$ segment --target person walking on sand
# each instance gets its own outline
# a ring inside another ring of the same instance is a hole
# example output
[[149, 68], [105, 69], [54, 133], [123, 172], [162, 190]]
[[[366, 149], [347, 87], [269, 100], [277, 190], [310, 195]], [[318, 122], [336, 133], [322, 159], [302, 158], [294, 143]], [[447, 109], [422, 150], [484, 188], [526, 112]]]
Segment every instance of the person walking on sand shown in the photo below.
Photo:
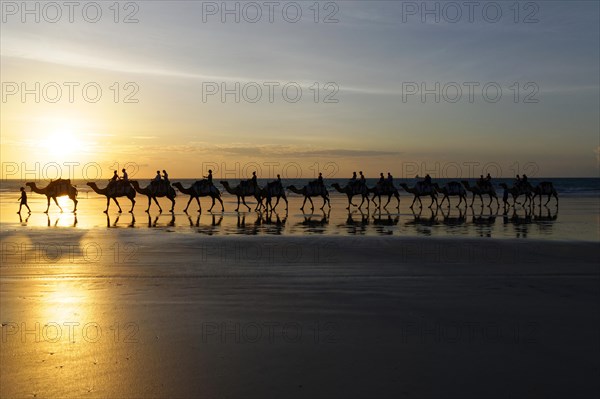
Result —
[[20, 187], [20, 189], [21, 195], [19, 199], [20, 201], [19, 211], [16, 213], [20, 214], [21, 213], [21, 209], [23, 205], [26, 207], [27, 207], [29, 213], [31, 213], [31, 209], [29, 207], [27, 203], [27, 195], [24, 187]]

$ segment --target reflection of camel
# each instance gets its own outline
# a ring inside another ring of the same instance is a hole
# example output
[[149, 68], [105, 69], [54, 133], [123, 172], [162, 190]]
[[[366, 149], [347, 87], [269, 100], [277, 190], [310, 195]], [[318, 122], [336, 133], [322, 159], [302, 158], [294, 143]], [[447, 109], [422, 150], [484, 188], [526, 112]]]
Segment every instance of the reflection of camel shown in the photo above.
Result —
[[374, 213], [372, 216], [373, 218], [373, 224], [377, 226], [394, 226], [398, 224], [400, 218], [399, 215], [395, 215], [394, 219], [388, 211], [385, 216], [386, 217], [382, 217], [382, 215], [381, 211], [377, 214]]
[[197, 181], [191, 186], [188, 188], [184, 188], [181, 183], [177, 182], [171, 185], [175, 187], [182, 193], [190, 196], [189, 200], [184, 210], [186, 213], [191, 201], [195, 198], [198, 204], [199, 208], [198, 212], [202, 211], [201, 204], [199, 198], [202, 197], [208, 196], [212, 198], [212, 204], [208, 211], [211, 212], [215, 204], [215, 199], [219, 201], [222, 207], [222, 211], [224, 211], [223, 201], [222, 201], [220, 192], [215, 186], [211, 184], [206, 180]]
[[[129, 225], [126, 226], [130, 228], [136, 227], [135, 226], [135, 222], [136, 222], [135, 218], [134, 213], [131, 213], [131, 221]], [[118, 227], [117, 225], [119, 221], [121, 215], [119, 213], [116, 218], [113, 224], [112, 223], [112, 227]], [[108, 213], [106, 214], [107, 220], [107, 227], [111, 227], [110, 221], [110, 217]]]
[[251, 183], [247, 181], [243, 181], [239, 184], [232, 188], [227, 181], [222, 181], [220, 182], [228, 193], [237, 197], [237, 207], [234, 211], [239, 211], [240, 201], [248, 208], [249, 212], [252, 209], [245, 203], [245, 197], [254, 197], [258, 202], [255, 210], [258, 210], [261, 202], [260, 199], [260, 188]]
[[538, 196], [540, 197], [540, 205], [541, 207], [542, 196], [547, 194], [547, 202], [543, 205], [547, 205], [551, 199], [552, 195], [556, 200], [558, 207], [558, 197], [557, 192], [553, 186], [552, 182], [545, 181], [540, 183], [535, 187], [533, 189], [533, 195], [532, 200], [534, 204], [535, 200], [535, 197]]
[[362, 184], [358, 184], [352, 185], [348, 184], [342, 188], [338, 183], [333, 183], [332, 186], [335, 190], [339, 192], [347, 195], [348, 201], [348, 207], [345, 209], [349, 209], [351, 205], [352, 206], [358, 206], [351, 202], [354, 196], [360, 195], [362, 199], [358, 207], [360, 209], [365, 201], [367, 201], [367, 208], [369, 208], [369, 190], [366, 185]]
[[433, 183], [434, 188], [438, 193], [443, 194], [443, 199], [439, 204], [441, 207], [445, 200], [448, 200], [448, 207], [450, 207], [450, 196], [458, 196], [460, 200], [457, 206], [458, 208], [464, 199], [466, 205], [467, 203], [466, 190], [458, 181], [452, 181], [445, 184], [441, 189], [437, 183]]
[[511, 195], [515, 204], [521, 204], [517, 200], [518, 197], [522, 195], [526, 197], [523, 203], [523, 207], [529, 200], [531, 204], [532, 199], [532, 188], [528, 183], [523, 185], [519, 187], [514, 186], [510, 188], [504, 183], [501, 183], [500, 186]]
[[[288, 207], [288, 202], [285, 191], [281, 183], [277, 181], [266, 184], [268, 185], [261, 190], [260, 191], [260, 204], [262, 207], [262, 200], [266, 198], [266, 202], [265, 209], [268, 211], [270, 205], [271, 210], [275, 210], [281, 198], [283, 198], [285, 202], [287, 211]], [[272, 198], [278, 198], [274, 206], [272, 204]]]
[[447, 225], [448, 226], [456, 226], [461, 225], [466, 223], [466, 215], [462, 208], [459, 208], [459, 215], [457, 216], [451, 216], [450, 211], [446, 214], [443, 208], [440, 208], [442, 213], [443, 219], [443, 224]]
[[393, 195], [397, 200], [397, 207], [399, 210], [400, 204], [400, 198], [399, 193], [396, 187], [383, 184], [378, 184], [369, 190], [370, 193], [373, 193], [373, 197], [372, 200], [375, 205], [375, 198], [377, 197], [380, 203], [376, 204], [377, 208], [380, 208], [382, 202], [381, 197], [387, 195], [388, 199], [386, 203], [383, 208], [386, 209]]
[[323, 205], [320, 209], [322, 210], [326, 204], [331, 208], [330, 202], [327, 189], [323, 186], [319, 185], [305, 185], [302, 189], [298, 189], [293, 185], [291, 185], [286, 188], [294, 193], [299, 194], [304, 196], [304, 201], [300, 209], [303, 210], [307, 199], [311, 202], [311, 210], [314, 210], [314, 205], [311, 197], [315, 197], [319, 196], [323, 198]]
[[131, 201], [132, 205], [131, 210], [128, 212], [132, 213], [135, 205], [135, 200], [136, 192], [134, 188], [128, 182], [124, 181], [118, 181], [109, 183], [107, 187], [100, 189], [95, 182], [88, 182], [87, 185], [91, 187], [93, 191], [98, 194], [106, 196], [107, 200], [107, 205], [106, 209], [103, 213], [107, 213], [110, 205], [110, 201], [112, 198], [117, 205], [121, 214], [122, 210], [116, 198], [125, 196]]
[[329, 215], [330, 211], [326, 213], [324, 210], [322, 210], [323, 214], [321, 218], [314, 218], [315, 216], [314, 214], [308, 215], [304, 215], [304, 220], [296, 224], [302, 226], [311, 232], [317, 232], [322, 233], [323, 231], [319, 229], [324, 227], [328, 225], [329, 221]]
[[403, 183], [399, 185], [406, 191], [414, 195], [413, 201], [410, 207], [412, 209], [417, 198], [422, 209], [422, 202], [420, 197], [424, 196], [428, 196], [432, 199], [429, 209], [433, 206], [434, 200], [437, 207], [437, 199], [436, 192], [433, 186], [419, 182], [412, 188]]
[[[437, 223], [436, 219], [437, 213], [437, 207], [435, 213], [433, 209], [429, 208], [431, 213], [429, 218], [422, 216], [423, 211], [421, 207], [418, 214], [412, 211], [413, 215], [413, 220], [406, 221], [405, 224], [407, 226], [414, 226], [417, 231], [418, 232], [424, 235], [429, 236], [431, 235], [431, 230], [428, 228], [435, 226]], [[421, 227], [426, 227], [426, 229], [421, 229]]]
[[43, 213], [48, 213], [51, 197], [62, 212], [64, 211], [57, 202], [57, 197], [67, 196], [74, 202], [74, 208], [73, 212], [76, 212], [78, 200], [76, 199], [78, 191], [70, 182], [70, 178], [66, 180], [60, 179], [50, 182], [45, 188], [38, 188], [35, 182], [27, 182], [26, 185], [30, 187], [32, 192], [39, 194], [46, 195], [47, 199], [47, 210]]
[[465, 180], [462, 183], [467, 191], [470, 191], [473, 195], [471, 205], [469, 206], [473, 206], [474, 201], [476, 194], [480, 199], [483, 205], [484, 202], [482, 196], [485, 195], [489, 195], [490, 199], [488, 206], [491, 206], [492, 201], [495, 197], [498, 207], [499, 203], [498, 198], [494, 188], [491, 184], [483, 187], [478, 185], [474, 186], [470, 186], [469, 182]]
[[[78, 223], [77, 216], [78, 215], [74, 214], [74, 219], [72, 227], [76, 227], [77, 223]], [[50, 227], [51, 227], [51, 222], [50, 217], [47, 213], [47, 226]], [[57, 227], [60, 220], [60, 216], [58, 216], [55, 221], [54, 226], [55, 227]]]
[[162, 212], [160, 205], [157, 200], [157, 197], [166, 197], [172, 202], [172, 206], [170, 212], [173, 212], [174, 209], [176, 193], [175, 190], [164, 181], [157, 182], [158, 184], [151, 184], [144, 188], [140, 188], [138, 181], [130, 181], [131, 184], [138, 193], [148, 196], [148, 207], [145, 212], [149, 212], [152, 199], [158, 207], [160, 212]]
[[[157, 227], [157, 223], [161, 215], [160, 213], [155, 217], [154, 221], [152, 221], [150, 213], [148, 211], [148, 227]], [[166, 226], [170, 227], [174, 227], [175, 225], [175, 214], [172, 212], [171, 220], [167, 224]]]

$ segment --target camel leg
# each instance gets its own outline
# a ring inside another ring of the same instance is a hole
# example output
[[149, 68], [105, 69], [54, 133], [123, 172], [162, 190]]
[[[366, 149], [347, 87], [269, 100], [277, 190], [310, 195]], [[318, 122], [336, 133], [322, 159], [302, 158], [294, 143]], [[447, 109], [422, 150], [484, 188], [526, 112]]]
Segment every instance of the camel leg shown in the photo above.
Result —
[[185, 212], [183, 213], [187, 212], [188, 209], [191, 202], [193, 198], [194, 197], [190, 196], [189, 200], [186, 206], [183, 211]]
[[304, 199], [303, 203], [300, 209], [303, 210], [306, 202], [308, 198], [309, 197], [305, 196]]
[[285, 208], [287, 211], [288, 207], [288, 201], [286, 196], [284, 195], [282, 198], [284, 199], [286, 206]]
[[46, 213], [47, 214], [49, 210], [50, 202], [50, 197], [47, 197], [47, 208], [44, 213]]
[[162, 213], [162, 208], [161, 208], [159, 203], [158, 202], [156, 197], [153, 197], [154, 201], [158, 207], [159, 208], [159, 212]]
[[222, 207], [222, 212], [224, 212], [224, 207], [222, 199], [219, 197], [217, 197], [217, 198], [220, 203]]
[[[389, 194], [388, 199], [385, 205], [384, 204], [384, 209], [387, 209], [387, 207], [391, 200], [391, 194], [390, 196]], [[381, 198], [380, 200], [380, 206], [381, 204]]]
[[274, 210], [275, 210], [275, 209], [279, 203], [281, 198], [281, 196], [280, 198], [278, 195], [277, 200], [274, 206], [273, 205], [271, 209]]
[[63, 210], [61, 206], [60, 208], [60, 205], [59, 205], [56, 197], [53, 197], [53, 199], [56, 204], [59, 208], [62, 214]]
[[134, 198], [130, 198], [131, 202], [132, 202], [132, 206], [130, 211], [129, 212], [129, 213], [133, 213], [134, 207], [136, 202]]
[[311, 210], [315, 211], [314, 210], [314, 204], [311, 198], [309, 196], [308, 199], [311, 204]]
[[148, 213], [149, 213], [150, 208], [151, 204], [151, 198], [152, 197], [148, 196], [148, 206], [145, 212]]
[[240, 200], [240, 196], [237, 196], [237, 208], [234, 210], [237, 212], [239, 212]]
[[113, 198], [114, 202], [115, 202], [119, 209], [119, 211], [117, 212], [122, 213], [122, 210], [119, 203], [118, 202], [117, 198]]
[[77, 209], [77, 205], [78, 203], [77, 199], [74, 196], [69, 198], [73, 199], [72, 200], [74, 204], [74, 208], [73, 213], [75, 213]]
[[110, 204], [110, 197], [107, 196], [107, 206], [104, 212], [102, 213], [108, 213], [109, 208]]
[[213, 196], [211, 197], [212, 201], [212, 204], [208, 211], [211, 212], [215, 204], [215, 197]]
[[245, 197], [241, 197], [242, 201], [242, 202], [248, 209], [249, 212], [251, 209], [245, 202]]
[[159, 208], [159, 212], [162, 213], [162, 208], [158, 202], [157, 198], [155, 197], [153, 197], [154, 201]]
[[362, 209], [361, 208], [364, 202], [364, 197], [363, 195], [361, 203], [359, 204], [358, 209]]
[[175, 200], [174, 198], [169, 198], [172, 203], [172, 206], [170, 212], [172, 213], [174, 212]]
[[[432, 208], [434, 201], [435, 197], [434, 199], [434, 196], [431, 196], [431, 205], [430, 203], [429, 208]], [[437, 205], [437, 200], [436, 203]]]

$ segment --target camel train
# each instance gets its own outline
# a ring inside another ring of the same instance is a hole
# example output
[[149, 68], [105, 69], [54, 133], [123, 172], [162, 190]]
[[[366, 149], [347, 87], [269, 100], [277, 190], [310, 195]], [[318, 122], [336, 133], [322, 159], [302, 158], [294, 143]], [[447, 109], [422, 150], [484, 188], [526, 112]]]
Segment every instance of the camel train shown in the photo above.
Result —
[[[96, 182], [86, 183], [96, 193], [105, 196], [107, 201], [104, 213], [108, 213], [111, 200], [116, 204], [120, 214], [122, 209], [118, 201], [118, 197], [127, 197], [131, 203], [130, 214], [134, 210], [137, 194], [145, 195], [149, 201], [145, 212], [149, 212], [153, 201], [162, 213], [158, 198], [165, 197], [171, 201], [170, 213], [174, 211], [175, 201], [178, 192], [189, 197], [185, 210], [186, 214], [194, 198], [198, 206], [198, 212], [202, 212], [201, 197], [211, 197], [212, 203], [208, 211], [212, 212], [217, 200], [223, 213], [224, 207], [221, 191], [212, 183], [212, 174], [186, 188], [179, 182], [170, 183], [165, 171], [164, 179], [159, 175], [145, 187], [141, 187], [138, 181], [113, 177], [104, 188], [99, 188]], [[331, 208], [329, 193], [321, 177], [300, 188], [291, 185], [284, 187], [280, 177], [263, 187], [258, 186], [255, 172], [251, 179], [241, 180], [234, 188], [225, 180], [220, 181], [225, 191], [237, 199], [236, 213], [242, 204], [249, 212], [251, 208], [246, 202], [246, 197], [256, 200], [255, 211], [274, 211], [282, 198], [287, 212], [288, 206], [286, 191], [303, 196], [304, 200], [300, 209], [304, 210], [307, 200], [314, 212], [313, 198], [319, 197], [323, 199], [322, 211], [326, 205]], [[429, 208], [443, 206], [447, 201], [447, 208], [451, 207], [451, 198], [458, 198], [457, 207], [474, 205], [476, 198], [484, 205], [491, 206], [495, 199], [497, 207], [500, 203], [489, 174], [486, 178], [481, 178], [473, 184], [466, 180], [446, 182], [442, 187], [428, 176], [411, 187], [404, 183], [398, 184], [402, 189], [413, 196], [411, 210], [417, 202], [419, 207], [423, 207], [422, 197], [430, 198]], [[338, 192], [346, 195], [348, 202], [346, 209], [357, 207], [360, 211], [364, 204], [368, 210], [372, 201], [376, 209], [387, 209], [393, 196], [396, 200], [396, 209], [400, 208], [400, 196], [398, 188], [394, 186], [391, 175], [385, 180], [382, 173], [381, 178], [375, 186], [369, 188], [361, 171], [361, 178], [357, 179], [356, 174], [343, 186], [335, 182], [330, 186]], [[543, 201], [543, 197], [547, 197], [546, 206], [554, 197], [558, 206], [558, 194], [552, 182], [544, 181], [534, 186], [529, 183], [526, 176], [518, 177], [511, 188], [505, 182], [498, 185], [504, 190], [503, 201], [504, 207], [520, 205], [534, 206], [536, 197], [540, 197], [540, 207]], [[69, 179], [58, 179], [49, 183], [46, 187], [38, 188], [35, 182], [25, 183], [33, 192], [47, 196], [47, 214], [51, 198], [62, 212], [56, 197], [67, 196], [74, 202], [73, 212], [76, 212], [78, 191]], [[359, 197], [362, 201], [357, 205], [353, 201], [353, 197]], [[469, 205], [468, 193], [473, 194]], [[485, 204], [484, 197], [489, 198], [489, 202]], [[522, 204], [517, 200], [524, 197]], [[382, 204], [386, 196], [387, 202]], [[440, 194], [442, 199], [438, 201]]]

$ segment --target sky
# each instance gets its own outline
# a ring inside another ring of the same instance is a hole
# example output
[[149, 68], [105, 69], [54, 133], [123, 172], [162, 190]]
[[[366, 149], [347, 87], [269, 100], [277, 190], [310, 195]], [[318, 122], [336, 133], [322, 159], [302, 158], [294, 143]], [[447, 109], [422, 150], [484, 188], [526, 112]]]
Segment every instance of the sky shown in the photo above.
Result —
[[326, 2], [235, 2], [167, 1], [105, 2], [77, 2], [73, 10], [61, 3], [3, 2], [0, 38], [2, 97], [0, 116], [2, 178], [108, 178], [114, 169], [127, 168], [134, 177], [146, 178], [165, 168], [171, 176], [187, 178], [201, 177], [210, 167], [218, 177], [247, 177], [256, 169], [260, 177], [311, 178], [321, 171], [325, 177], [343, 177], [361, 169], [371, 178], [388, 171], [401, 178], [429, 173], [434, 177], [477, 177], [490, 171], [493, 176], [512, 176], [519, 173], [543, 177], [598, 177], [600, 161], [599, 3], [595, 1], [479, 2], [471, 10], [461, 2], [342, 1]]

